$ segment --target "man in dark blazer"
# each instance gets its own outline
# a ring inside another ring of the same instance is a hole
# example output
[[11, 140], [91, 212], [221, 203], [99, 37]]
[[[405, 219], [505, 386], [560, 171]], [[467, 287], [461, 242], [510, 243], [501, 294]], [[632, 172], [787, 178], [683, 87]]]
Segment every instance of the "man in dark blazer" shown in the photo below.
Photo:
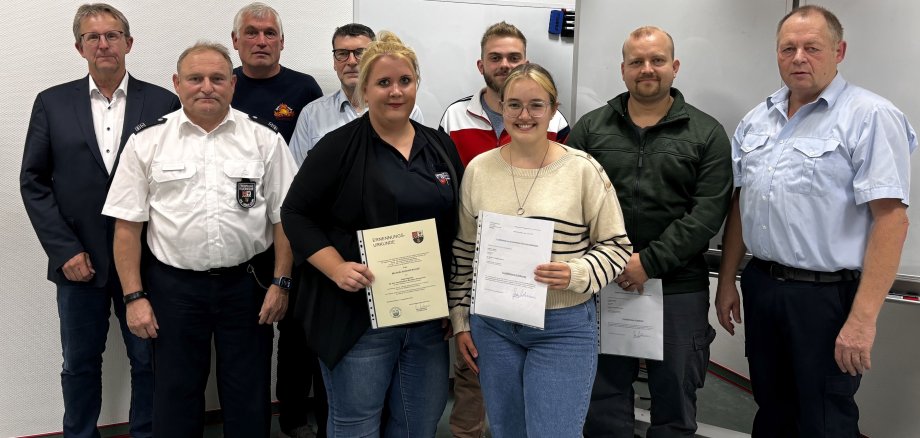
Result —
[[133, 45], [128, 22], [122, 13], [110, 5], [100, 3], [81, 6], [76, 13], [73, 26], [76, 50], [88, 61], [89, 76], [42, 91], [35, 100], [26, 139], [20, 178], [21, 192], [26, 210], [41, 244], [49, 258], [47, 278], [56, 284], [64, 362], [61, 377], [64, 401], [63, 433], [65, 437], [99, 437], [96, 425], [100, 411], [102, 392], [101, 366], [112, 305], [119, 320], [131, 367], [130, 433], [132, 437], [151, 437], [153, 382], [150, 343], [129, 333], [125, 319], [125, 307], [112, 255], [114, 219], [100, 215], [119, 152], [136, 125], [180, 108], [178, 98], [166, 89], [128, 77], [123, 59]]

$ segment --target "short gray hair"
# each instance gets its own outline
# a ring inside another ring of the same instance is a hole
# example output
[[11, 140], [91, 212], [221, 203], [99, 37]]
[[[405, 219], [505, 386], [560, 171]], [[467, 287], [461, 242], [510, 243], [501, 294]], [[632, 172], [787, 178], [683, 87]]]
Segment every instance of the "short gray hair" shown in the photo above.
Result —
[[82, 20], [88, 17], [105, 14], [109, 14], [122, 24], [124, 35], [126, 39], [131, 37], [129, 24], [127, 19], [124, 14], [114, 7], [105, 3], [94, 3], [90, 4], [84, 4], [79, 7], [74, 17], [73, 26], [73, 31], [76, 43], [81, 43], [80, 33]]
[[181, 53], [177, 63], [177, 73], [179, 72], [182, 61], [188, 56], [195, 53], [210, 51], [220, 54], [227, 62], [230, 68], [232, 75], [233, 63], [229, 51], [223, 44], [207, 41], [198, 41], [192, 46], [186, 49]]
[[267, 4], [260, 2], [254, 2], [246, 6], [245, 6], [238, 11], [234, 19], [234, 26], [232, 32], [233, 36], [239, 36], [239, 33], [242, 29], [244, 17], [248, 15], [257, 18], [264, 18], [270, 16], [275, 19], [278, 29], [279, 34], [283, 37], [283, 28], [280, 16], [276, 10]]
[[843, 26], [837, 17], [826, 8], [816, 5], [805, 5], [792, 10], [780, 20], [777, 26], [777, 37], [784, 23], [790, 18], [794, 16], [808, 16], [814, 14], [820, 14], [825, 18], [827, 25], [828, 31], [833, 43], [836, 44], [843, 40]]

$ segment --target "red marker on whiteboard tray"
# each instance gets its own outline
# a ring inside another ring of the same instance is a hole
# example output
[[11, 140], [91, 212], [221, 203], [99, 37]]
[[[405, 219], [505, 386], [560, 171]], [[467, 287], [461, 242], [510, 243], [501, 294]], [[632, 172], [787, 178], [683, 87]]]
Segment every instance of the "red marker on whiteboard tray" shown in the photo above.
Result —
[[906, 293], [890, 292], [887, 298], [892, 300], [909, 302], [916, 303], [920, 304], [920, 296], [913, 294]]

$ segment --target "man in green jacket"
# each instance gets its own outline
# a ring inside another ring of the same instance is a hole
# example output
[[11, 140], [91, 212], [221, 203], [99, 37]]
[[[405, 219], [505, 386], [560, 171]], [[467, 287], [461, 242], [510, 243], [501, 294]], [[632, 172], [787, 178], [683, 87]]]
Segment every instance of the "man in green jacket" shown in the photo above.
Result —
[[[628, 90], [580, 119], [569, 136], [568, 145], [589, 152], [602, 164], [615, 186], [624, 216], [627, 232], [635, 250], [623, 273], [614, 280], [625, 290], [641, 291], [648, 278], [662, 279], [664, 292], [664, 361], [646, 360], [652, 403], [649, 437], [693, 436], [696, 430], [696, 390], [703, 386], [709, 357], [709, 346], [716, 333], [708, 322], [709, 292], [708, 268], [703, 256], [709, 241], [719, 230], [729, 205], [732, 183], [730, 143], [723, 128], [714, 118], [685, 103], [682, 94], [671, 86], [681, 63], [674, 58], [674, 45], [669, 34], [657, 27], [641, 27], [630, 34], [623, 46], [622, 76]], [[639, 358], [601, 354], [584, 433], [586, 437], [634, 437], [633, 383], [638, 376]]]

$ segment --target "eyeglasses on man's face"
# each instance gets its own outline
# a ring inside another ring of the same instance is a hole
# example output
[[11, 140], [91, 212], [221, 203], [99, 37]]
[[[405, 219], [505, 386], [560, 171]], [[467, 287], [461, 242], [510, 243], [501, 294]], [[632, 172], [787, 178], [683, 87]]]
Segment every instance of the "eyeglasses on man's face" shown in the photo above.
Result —
[[531, 118], [540, 118], [545, 115], [548, 107], [548, 103], [543, 101], [532, 101], [526, 104], [519, 101], [512, 100], [507, 102], [502, 102], [502, 111], [504, 116], [511, 118], [517, 118], [521, 116], [525, 107]]
[[356, 61], [360, 61], [361, 58], [365, 50], [364, 48], [359, 48], [354, 50], [344, 49], [333, 49], [333, 55], [335, 60], [340, 62], [344, 62], [348, 60], [351, 55], [354, 55]]
[[103, 37], [109, 43], [114, 43], [120, 41], [124, 33], [123, 31], [114, 30], [103, 33], [89, 32], [79, 35], [84, 44], [94, 45], [98, 44]]

